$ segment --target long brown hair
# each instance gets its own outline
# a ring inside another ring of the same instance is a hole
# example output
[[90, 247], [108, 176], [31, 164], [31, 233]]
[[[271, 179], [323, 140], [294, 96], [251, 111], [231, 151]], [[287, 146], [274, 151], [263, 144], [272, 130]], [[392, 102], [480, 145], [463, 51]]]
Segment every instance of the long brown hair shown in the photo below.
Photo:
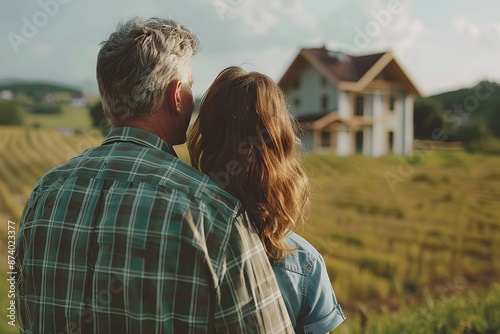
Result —
[[256, 72], [248, 72], [238, 67], [229, 67], [220, 73], [203, 97], [200, 106], [199, 115], [190, 133], [188, 146], [192, 165], [211, 177], [235, 197], [241, 201], [252, 222], [256, 227], [268, 257], [274, 260], [282, 260], [291, 250], [285, 239], [290, 231], [303, 224], [308, 215], [310, 191], [308, 180], [302, 168], [297, 151], [300, 141], [296, 134], [295, 124], [289, 116], [283, 93], [276, 83], [267, 76]]

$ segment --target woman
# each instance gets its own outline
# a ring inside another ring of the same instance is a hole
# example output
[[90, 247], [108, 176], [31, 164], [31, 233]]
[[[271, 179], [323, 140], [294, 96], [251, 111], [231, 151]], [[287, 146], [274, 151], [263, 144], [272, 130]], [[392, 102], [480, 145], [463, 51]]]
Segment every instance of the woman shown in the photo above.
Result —
[[241, 202], [249, 217], [255, 226], [272, 265], [293, 325], [297, 333], [325, 333], [337, 327], [345, 318], [337, 302], [321, 255], [306, 241], [291, 231], [302, 225], [308, 216], [310, 194], [309, 183], [301, 165], [297, 152], [300, 143], [287, 110], [284, 96], [280, 88], [268, 76], [255, 72], [249, 73], [239, 67], [230, 67], [221, 72], [205, 94], [201, 102], [199, 115], [190, 134], [188, 146], [193, 166], [211, 177]]

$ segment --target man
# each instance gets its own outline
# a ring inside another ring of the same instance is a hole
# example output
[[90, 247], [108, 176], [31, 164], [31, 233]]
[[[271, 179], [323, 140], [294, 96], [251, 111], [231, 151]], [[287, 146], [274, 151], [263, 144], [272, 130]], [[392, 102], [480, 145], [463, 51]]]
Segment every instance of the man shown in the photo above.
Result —
[[172, 20], [134, 18], [121, 25], [102, 46], [97, 59], [97, 78], [105, 112], [113, 128], [101, 146], [89, 150], [47, 173], [34, 188], [23, 213], [16, 252], [18, 272], [17, 302], [20, 330], [24, 333], [292, 333], [289, 318], [265, 252], [257, 235], [240, 211], [240, 204], [206, 176], [189, 167], [176, 158], [172, 145], [183, 143], [193, 108], [191, 58], [196, 51], [197, 39], [183, 26]]

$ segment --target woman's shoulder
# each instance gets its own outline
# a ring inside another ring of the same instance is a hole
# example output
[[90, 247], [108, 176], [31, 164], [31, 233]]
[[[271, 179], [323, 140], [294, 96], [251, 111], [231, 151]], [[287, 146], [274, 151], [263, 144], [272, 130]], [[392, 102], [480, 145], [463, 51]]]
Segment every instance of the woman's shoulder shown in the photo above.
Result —
[[291, 247], [297, 251], [303, 252], [308, 254], [309, 256], [316, 257], [321, 254], [319, 254], [319, 253], [313, 245], [305, 239], [299, 235], [293, 232], [289, 234], [287, 238], [287, 242], [289, 245]]
[[305, 239], [297, 234], [292, 232], [287, 238], [288, 245], [293, 249], [292, 253], [287, 255], [284, 260], [277, 262], [273, 262], [273, 265], [286, 270], [305, 276], [309, 276], [311, 270], [321, 256], [319, 252]]

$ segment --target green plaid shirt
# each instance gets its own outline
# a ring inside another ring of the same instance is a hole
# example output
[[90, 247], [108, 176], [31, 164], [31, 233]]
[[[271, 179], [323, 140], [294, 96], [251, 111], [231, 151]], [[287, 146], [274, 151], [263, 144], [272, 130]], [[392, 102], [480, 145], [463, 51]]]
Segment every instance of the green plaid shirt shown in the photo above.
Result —
[[101, 146], [93, 148], [47, 173], [34, 188], [23, 213], [18, 235], [16, 252], [17, 286], [16, 302], [21, 333], [212, 333], [216, 332], [239, 333], [293, 333], [289, 317], [273, 273], [258, 236], [240, 209], [240, 203], [224, 191], [206, 176], [180, 161], [166, 143], [151, 133], [135, 128], [113, 129]]

